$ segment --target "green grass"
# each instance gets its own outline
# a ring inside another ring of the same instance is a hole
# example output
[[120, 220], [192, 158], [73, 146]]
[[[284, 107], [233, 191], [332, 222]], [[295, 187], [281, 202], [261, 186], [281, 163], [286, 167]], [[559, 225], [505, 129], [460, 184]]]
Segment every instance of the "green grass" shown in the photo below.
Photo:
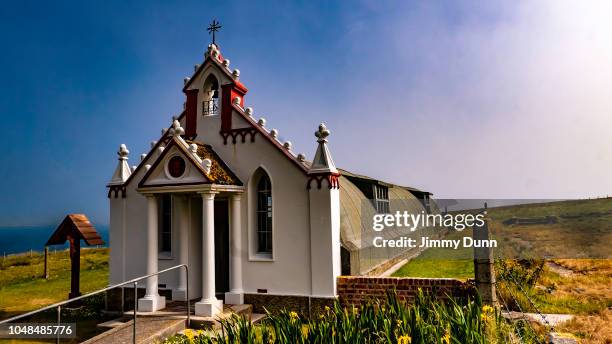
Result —
[[[437, 278], [455, 278], [463, 280], [473, 278], [474, 274], [473, 260], [465, 258], [472, 256], [472, 250], [468, 248], [460, 248], [456, 250], [447, 248], [431, 248], [426, 250], [416, 258], [411, 260], [392, 275], [395, 277], [414, 277]], [[451, 231], [444, 239], [458, 239], [464, 236], [471, 236], [471, 230], [466, 230], [462, 232]]]
[[[612, 199], [603, 199], [554, 202], [503, 207], [489, 209], [490, 229], [493, 237], [498, 240], [500, 248], [494, 249], [494, 253], [505, 253], [514, 257], [530, 255], [538, 257], [548, 256], [567, 259], [553, 259], [559, 264], [575, 272], [570, 276], [562, 276], [546, 267], [534, 287], [524, 287], [525, 291], [543, 313], [576, 314], [576, 320], [561, 326], [567, 331], [588, 339], [585, 343], [600, 343], [605, 338], [612, 339], [612, 295], [609, 290], [612, 283], [612, 253], [608, 244], [612, 241]], [[473, 261], [465, 256], [470, 257], [471, 252], [466, 251], [437, 248], [431, 248], [399, 269], [393, 276], [426, 277], [435, 278], [442, 277], [463, 279], [473, 277]], [[512, 282], [505, 282], [498, 277], [501, 287], [502, 296], [509, 300], [511, 296], [506, 288], [510, 286], [518, 304], [509, 305], [515, 310], [522, 309], [535, 313], [533, 306]], [[554, 224], [522, 226], [506, 226], [502, 222], [514, 216], [520, 218], [556, 216], [558, 221]], [[462, 234], [452, 231], [448, 238], [472, 234], [466, 231]], [[577, 257], [599, 257], [608, 259], [574, 259]]]
[[464, 280], [466, 279], [473, 278], [474, 273], [472, 261], [460, 260], [446, 260], [436, 259], [434, 260], [414, 260], [403, 266], [392, 275], [395, 277], [415, 277], [438, 278], [455, 278]]
[[[63, 250], [49, 254], [50, 279], [43, 279], [44, 263], [44, 256], [40, 253], [35, 253], [32, 257], [28, 254], [9, 256], [0, 262], [0, 318], [7, 318], [19, 314], [41, 308], [47, 305], [67, 299], [70, 288], [70, 262], [68, 250]], [[108, 283], [108, 249], [82, 249], [81, 254], [81, 272], [80, 281], [82, 294], [106, 287]]]

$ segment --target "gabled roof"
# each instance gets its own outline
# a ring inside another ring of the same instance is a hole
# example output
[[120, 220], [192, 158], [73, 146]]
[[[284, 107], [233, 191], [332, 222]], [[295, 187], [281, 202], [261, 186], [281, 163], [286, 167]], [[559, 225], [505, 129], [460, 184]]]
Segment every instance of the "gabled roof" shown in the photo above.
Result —
[[74, 236], [84, 240], [87, 245], [104, 245], [104, 242], [93, 226], [85, 214], [68, 214], [62, 222], [51, 236], [45, 245], [60, 245], [65, 243], [68, 236]]
[[[140, 181], [138, 187], [144, 187], [150, 176], [157, 168], [174, 146], [189, 162], [204, 179], [197, 184], [243, 185], [239, 179], [219, 157], [210, 146], [197, 142], [184, 140], [178, 136], [171, 136], [167, 144], [164, 149]], [[210, 170], [208, 170], [202, 165], [203, 159], [209, 159], [211, 162]], [[192, 151], [190, 145], [196, 145], [196, 152]], [[172, 184], [181, 185], [182, 181], [178, 180]]]
[[[194, 72], [192, 76], [185, 84], [182, 91], [186, 91], [190, 86], [195, 78], [206, 66], [208, 62], [215, 64], [227, 77], [233, 80], [235, 78], [230, 71], [222, 64], [225, 60], [217, 48], [218, 55], [215, 57], [211, 52], [210, 46], [204, 61]], [[237, 79], [233, 81], [246, 89]]]
[[185, 141], [188, 143], [197, 145], [197, 155], [202, 159], [210, 159], [212, 163], [208, 178], [212, 180], [214, 184], [225, 185], [237, 185], [242, 186], [243, 184], [235, 174], [225, 163], [213, 149], [210, 145], [195, 141]]
[[305, 163], [300, 161], [297, 157], [290, 153], [287, 148], [286, 148], [267, 131], [260, 125], [256, 123], [253, 117], [247, 115], [241, 107], [237, 105], [232, 102], [232, 107], [247, 123], [258, 131], [261, 135], [263, 137], [273, 144], [277, 148], [303, 172], [306, 173], [308, 172], [308, 167]]
[[399, 187], [412, 192], [423, 193], [433, 195], [433, 194], [427, 191], [422, 190], [415, 188], [406, 186], [402, 186], [380, 180], [367, 176], [350, 172], [346, 170], [338, 168], [342, 175], [350, 179], [356, 179], [365, 181], [370, 183], [394, 187]]

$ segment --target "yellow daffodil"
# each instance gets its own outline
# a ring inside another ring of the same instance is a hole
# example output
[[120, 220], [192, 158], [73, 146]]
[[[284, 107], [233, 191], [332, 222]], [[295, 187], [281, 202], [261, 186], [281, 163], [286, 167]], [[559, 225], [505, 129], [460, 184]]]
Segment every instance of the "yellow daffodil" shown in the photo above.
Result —
[[187, 338], [189, 343], [193, 343], [195, 341], [193, 341], [195, 336], [195, 332], [194, 331], [190, 329], [186, 329], [184, 332], [184, 333]]
[[482, 307], [482, 312], [485, 313], [492, 313], [494, 312], [494, 308], [493, 307], [489, 305], [486, 305]]
[[398, 338], [398, 344], [410, 344], [411, 342], [411, 337], [407, 335], [403, 335]]
[[442, 338], [442, 343], [445, 344], [449, 344], [450, 342], [450, 334], [447, 330]]

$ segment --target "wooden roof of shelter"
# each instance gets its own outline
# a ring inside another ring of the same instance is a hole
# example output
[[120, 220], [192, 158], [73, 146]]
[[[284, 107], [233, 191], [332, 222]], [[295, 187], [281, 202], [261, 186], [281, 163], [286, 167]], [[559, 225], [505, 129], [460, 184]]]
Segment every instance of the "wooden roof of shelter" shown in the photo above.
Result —
[[65, 243], [69, 235], [76, 235], [79, 239], [83, 239], [88, 246], [95, 245], [104, 245], [104, 242], [85, 214], [68, 214], [48, 240], [46, 245], [59, 245]]

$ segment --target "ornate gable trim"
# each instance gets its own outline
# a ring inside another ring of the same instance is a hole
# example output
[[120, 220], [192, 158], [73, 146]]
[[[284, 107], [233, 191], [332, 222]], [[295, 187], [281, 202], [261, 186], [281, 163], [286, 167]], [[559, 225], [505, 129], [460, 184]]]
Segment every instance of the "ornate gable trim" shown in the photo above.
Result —
[[[191, 162], [191, 163], [201, 175], [205, 178], [206, 182], [201, 184], [212, 183], [201, 164], [195, 160], [193, 158], [189, 153], [185, 147], [176, 138], [172, 137], [167, 145], [159, 156], [140, 181], [138, 185], [139, 188], [142, 188], [153, 172], [159, 165], [163, 161], [165, 157], [170, 151], [172, 147], [176, 147], [181, 153], [184, 158]], [[172, 183], [169, 185], [193, 185], [193, 182], [185, 183], [178, 182], [176, 183]]]

